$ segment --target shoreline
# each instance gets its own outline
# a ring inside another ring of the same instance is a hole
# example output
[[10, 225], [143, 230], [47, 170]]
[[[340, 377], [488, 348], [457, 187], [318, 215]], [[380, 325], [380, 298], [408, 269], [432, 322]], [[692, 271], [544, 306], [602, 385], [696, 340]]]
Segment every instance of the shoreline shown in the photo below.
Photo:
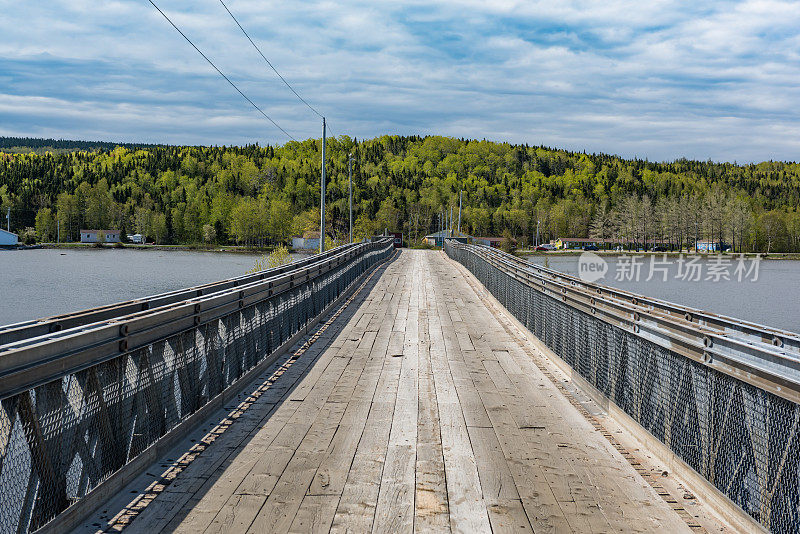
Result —
[[[277, 247], [249, 248], [240, 246], [222, 245], [215, 246], [195, 245], [153, 245], [124, 243], [121, 246], [115, 243], [109, 243], [99, 246], [93, 243], [44, 243], [26, 248], [53, 249], [87, 249], [91, 250], [102, 249], [119, 249], [153, 251], [185, 251], [198, 252], [229, 253], [251, 255], [261, 255], [271, 253]], [[313, 253], [302, 250], [288, 249], [291, 254], [298, 254]]]
[[[579, 256], [585, 252], [591, 252], [600, 256], [665, 256], [673, 258], [684, 256], [716, 257], [717, 253], [709, 253], [679, 252], [675, 251], [669, 252], [655, 252], [649, 251], [645, 252], [641, 251], [637, 252], [629, 251], [588, 251], [576, 250], [554, 251], [547, 252], [525, 250], [527, 251], [515, 251], [514, 255], [520, 257], [526, 257], [531, 256], [542, 257]], [[760, 255], [762, 260], [800, 260], [800, 253], [753, 253], [751, 252], [739, 253], [724, 252], [720, 256], [731, 258], [737, 258], [741, 255], [745, 258], [754, 258]]]

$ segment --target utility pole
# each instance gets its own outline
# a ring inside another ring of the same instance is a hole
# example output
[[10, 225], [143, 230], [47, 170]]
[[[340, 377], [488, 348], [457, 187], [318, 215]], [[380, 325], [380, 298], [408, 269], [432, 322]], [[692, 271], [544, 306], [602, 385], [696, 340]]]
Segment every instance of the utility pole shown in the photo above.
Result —
[[352, 203], [352, 164], [353, 158], [351, 152], [348, 156], [348, 165], [349, 187], [349, 243], [353, 243], [353, 226]]
[[459, 200], [458, 221], [458, 230], [459, 238], [461, 235], [461, 220], [462, 204], [463, 190], [461, 190], [459, 194]]
[[325, 252], [325, 195], [326, 187], [325, 183], [326, 175], [326, 122], [324, 116], [323, 118], [322, 154], [321, 155], [322, 160], [321, 177], [321, 219], [320, 242], [319, 249], [320, 253]]
[[7, 210], [7, 230], [10, 234], [10, 207], [8, 207]]
[[60, 220], [58, 220], [57, 223], [57, 243], [60, 243]]
[[452, 237], [453, 233], [453, 208], [451, 204], [450, 209], [449, 222], [448, 233], [448, 237]]
[[539, 236], [539, 231], [540, 223], [541, 221], [537, 219], [536, 236], [535, 245], [538, 246], [539, 246], [540, 243], [539, 242], [540, 237]]

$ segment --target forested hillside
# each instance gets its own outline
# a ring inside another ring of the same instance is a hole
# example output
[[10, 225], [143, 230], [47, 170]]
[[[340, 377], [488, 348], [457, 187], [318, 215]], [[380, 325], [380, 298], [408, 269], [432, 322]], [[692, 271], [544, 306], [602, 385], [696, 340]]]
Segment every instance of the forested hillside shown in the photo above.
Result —
[[[559, 237], [616, 237], [639, 240], [666, 239], [681, 247], [702, 238], [731, 242], [738, 251], [800, 251], [800, 164], [771, 162], [747, 165], [680, 160], [666, 164], [522, 145], [432, 137], [386, 136], [358, 142], [345, 137], [328, 141], [328, 232], [342, 236], [347, 234], [347, 154], [353, 152], [354, 206], [357, 238], [389, 227], [416, 239], [437, 228], [438, 212], [457, 205], [459, 190], [464, 189], [462, 229], [474, 235], [499, 235], [506, 231], [526, 243], [535, 234], [537, 223], [543, 240]], [[77, 239], [80, 228], [116, 229], [142, 233], [159, 243], [195, 243], [200, 242], [257, 244], [281, 242], [292, 234], [318, 228], [320, 157], [320, 139], [275, 146], [118, 148], [38, 154], [0, 154], [0, 205], [12, 211], [12, 231], [35, 226], [40, 240], [54, 240], [56, 220], [60, 221], [62, 240]]]
[[135, 143], [118, 143], [103, 141], [81, 141], [46, 138], [6, 137], [0, 137], [0, 152], [17, 153], [24, 153], [65, 152], [81, 150], [97, 150], [101, 149], [112, 150], [118, 146], [130, 149], [157, 147], [162, 145]]

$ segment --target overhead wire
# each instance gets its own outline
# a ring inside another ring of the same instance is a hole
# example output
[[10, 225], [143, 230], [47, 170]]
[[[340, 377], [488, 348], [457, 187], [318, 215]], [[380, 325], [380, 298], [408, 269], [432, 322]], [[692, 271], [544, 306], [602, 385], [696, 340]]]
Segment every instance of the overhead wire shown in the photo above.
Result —
[[272, 123], [277, 128], [292, 140], [300, 142], [290, 134], [268, 115], [243, 92], [239, 88], [239, 87], [226, 76], [178, 27], [152, 0], [148, 0], [153, 6], [169, 23], [211, 66], [249, 103], [262, 115]]
[[[325, 116], [307, 102], [280, 73], [264, 54], [228, 7], [223, 0], [219, 0], [222, 5], [239, 28], [259, 54], [268, 65], [288, 88], [294, 93], [296, 97], [310, 109], [314, 113], [321, 118], [325, 119]], [[333, 136], [333, 131], [330, 132]]]

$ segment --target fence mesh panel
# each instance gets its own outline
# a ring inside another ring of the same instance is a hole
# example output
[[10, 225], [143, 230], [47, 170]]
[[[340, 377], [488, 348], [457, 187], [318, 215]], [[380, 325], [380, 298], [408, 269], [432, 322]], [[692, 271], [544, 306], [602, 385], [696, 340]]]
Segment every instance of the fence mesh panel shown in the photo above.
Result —
[[336, 299], [368, 269], [391, 254], [392, 248], [382, 247], [364, 253], [320, 276], [291, 289], [206, 323], [0, 401], [0, 533], [30, 532], [39, 529], [70, 505], [80, 499], [235, 382], [303, 328]]
[[800, 410], [796, 404], [680, 355], [577, 309], [513, 278], [468, 249], [447, 243], [445, 250], [449, 256], [462, 264], [528, 329], [584, 378], [752, 517], [773, 533], [800, 533]]

